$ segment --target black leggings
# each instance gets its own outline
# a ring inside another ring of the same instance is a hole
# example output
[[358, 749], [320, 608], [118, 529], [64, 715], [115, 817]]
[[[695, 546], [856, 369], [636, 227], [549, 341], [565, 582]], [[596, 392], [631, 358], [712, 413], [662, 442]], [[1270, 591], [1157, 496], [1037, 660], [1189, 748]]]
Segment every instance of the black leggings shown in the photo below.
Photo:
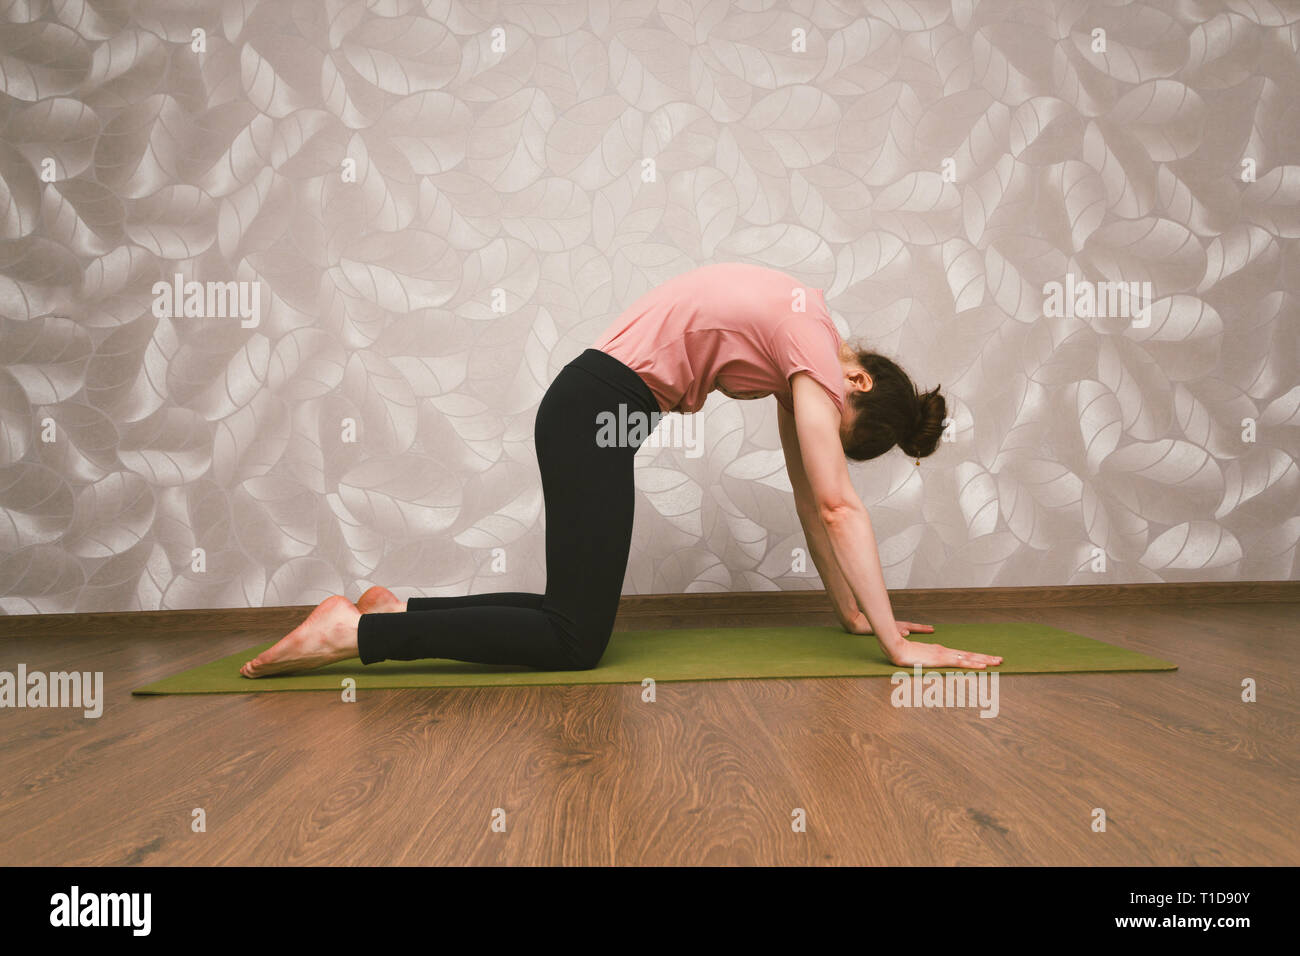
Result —
[[660, 415], [658, 403], [643, 380], [622, 362], [599, 350], [589, 348], [562, 369], [541, 400], [535, 420], [535, 442], [545, 504], [545, 546], [547, 577], [545, 594], [502, 592], [457, 597], [409, 599], [406, 612], [362, 614], [358, 628], [359, 657], [364, 665], [383, 660], [448, 659], [475, 663], [523, 665], [546, 670], [592, 669], [599, 663], [613, 630], [631, 544], [634, 507], [634, 455], [647, 436], [645, 429], [607, 447], [608, 431], [598, 439], [598, 414], [611, 412], [616, 427], [640, 411], [652, 430]]

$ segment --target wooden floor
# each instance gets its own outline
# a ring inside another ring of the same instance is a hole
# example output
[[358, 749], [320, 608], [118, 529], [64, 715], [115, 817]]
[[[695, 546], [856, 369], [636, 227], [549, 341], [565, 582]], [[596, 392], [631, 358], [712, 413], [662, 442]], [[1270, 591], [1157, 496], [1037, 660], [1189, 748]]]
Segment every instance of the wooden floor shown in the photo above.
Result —
[[[366, 691], [352, 704], [326, 692], [132, 698], [131, 688], [280, 635], [212, 611], [205, 630], [132, 629], [77, 637], [0, 630], [0, 670], [103, 670], [107, 703], [98, 721], [69, 710], [0, 710], [0, 864], [831, 864], [1044, 864], [1057, 865], [1300, 864], [1297, 832], [1299, 604], [1176, 605], [899, 612], [913, 621], [1033, 620], [1173, 660], [1181, 669], [1168, 673], [1002, 676], [1000, 715], [988, 720], [973, 709], [900, 710], [890, 706], [886, 678], [660, 683], [657, 703], [642, 703], [639, 685]], [[1240, 701], [1242, 680], [1258, 683], [1258, 703]], [[807, 832], [791, 832], [794, 807], [807, 813]], [[1095, 807], [1107, 811], [1106, 833], [1090, 829]], [[207, 832], [190, 832], [195, 807], [206, 812]], [[506, 833], [489, 829], [496, 808], [505, 811]]]

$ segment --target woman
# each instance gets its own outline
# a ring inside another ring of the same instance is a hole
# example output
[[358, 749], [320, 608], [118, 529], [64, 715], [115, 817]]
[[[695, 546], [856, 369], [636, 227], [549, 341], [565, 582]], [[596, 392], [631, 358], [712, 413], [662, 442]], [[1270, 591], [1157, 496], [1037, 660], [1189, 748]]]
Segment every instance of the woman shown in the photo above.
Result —
[[781, 271], [747, 263], [719, 263], [692, 269], [652, 289], [626, 309], [593, 346], [563, 368], [540, 402], [534, 427], [546, 512], [547, 593], [500, 592], [459, 597], [400, 600], [384, 587], [371, 587], [355, 605], [338, 594], [323, 601], [298, 628], [240, 669], [247, 678], [303, 670], [358, 656], [363, 663], [434, 658], [559, 670], [596, 668], [612, 633], [631, 544], [634, 500], [633, 459], [648, 430], [635, 428], [611, 441], [609, 422], [657, 421], [663, 411], [696, 412], [714, 388], [738, 400], [777, 397], [779, 429], [798, 514], [818, 570], [843, 629], [855, 634], [873, 634], [894, 664], [982, 668], [1001, 663], [1001, 658], [908, 640], [910, 632], [933, 632], [932, 626], [894, 621], [870, 520], [850, 481], [845, 459], [871, 460], [897, 445], [916, 459], [933, 453], [942, 434], [945, 404], [937, 389], [920, 395], [904, 372], [888, 359], [841, 343], [820, 289], [806, 287]]

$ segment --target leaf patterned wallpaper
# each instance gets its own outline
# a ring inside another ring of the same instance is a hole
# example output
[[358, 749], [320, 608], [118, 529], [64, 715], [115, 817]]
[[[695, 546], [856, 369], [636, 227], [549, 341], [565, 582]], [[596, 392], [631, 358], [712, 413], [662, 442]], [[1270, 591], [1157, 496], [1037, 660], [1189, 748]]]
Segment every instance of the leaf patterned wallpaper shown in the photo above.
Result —
[[[657, 282], [707, 261], [742, 260], [774, 266], [824, 290], [840, 331], [897, 358], [925, 386], [943, 384], [954, 409], [949, 440], [918, 468], [898, 452], [852, 469], [876, 527], [892, 588], [1294, 578], [1300, 513], [1297, 285], [1300, 281], [1300, 5], [1275, 0], [1125, 3], [890, 0], [847, 2], [324, 0], [13, 0], [0, 27], [0, 508], [0, 605], [6, 613], [298, 604], [382, 582], [408, 596], [544, 588], [543, 508], [532, 440], [534, 412], [548, 382], [630, 302]], [[638, 516], [627, 593], [815, 587], [778, 446], [774, 400], [736, 401], [715, 393], [693, 423], [699, 446], [644, 448], [638, 457]], [[1046, 305], [1051, 283], [1139, 283], [1146, 318]]]

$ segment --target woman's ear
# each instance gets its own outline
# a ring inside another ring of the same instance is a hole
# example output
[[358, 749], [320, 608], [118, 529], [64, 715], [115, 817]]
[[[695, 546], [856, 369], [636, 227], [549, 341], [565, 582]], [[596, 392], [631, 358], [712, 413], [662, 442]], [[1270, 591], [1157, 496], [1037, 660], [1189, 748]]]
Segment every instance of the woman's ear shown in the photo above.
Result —
[[859, 366], [846, 368], [846, 378], [850, 385], [852, 391], [865, 392], [870, 392], [875, 384], [870, 374]]

